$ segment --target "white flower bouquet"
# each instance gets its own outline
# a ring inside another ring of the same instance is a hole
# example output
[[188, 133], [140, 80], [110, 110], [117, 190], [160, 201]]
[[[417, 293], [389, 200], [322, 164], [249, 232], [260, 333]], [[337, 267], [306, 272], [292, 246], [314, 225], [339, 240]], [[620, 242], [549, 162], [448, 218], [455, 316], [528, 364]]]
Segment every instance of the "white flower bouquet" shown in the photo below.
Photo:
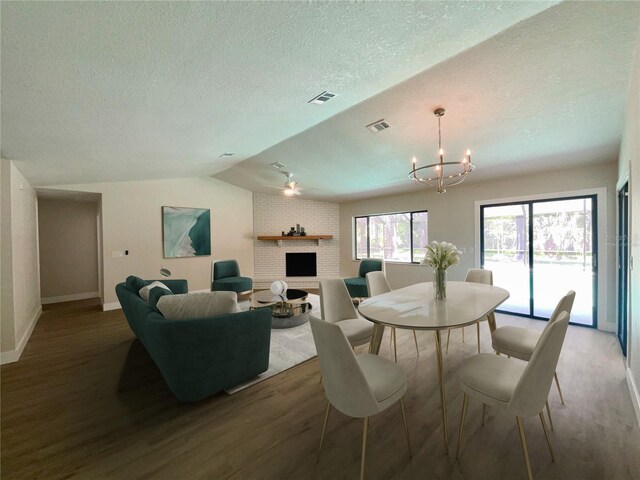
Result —
[[462, 253], [456, 246], [450, 243], [433, 241], [425, 247], [427, 249], [427, 253], [421, 263], [429, 266], [437, 270], [445, 270], [450, 266], [458, 264]]
[[458, 264], [462, 253], [456, 246], [450, 243], [433, 241], [425, 247], [428, 250], [421, 264], [428, 265], [434, 269], [434, 295], [437, 300], [446, 300], [446, 269], [450, 266]]

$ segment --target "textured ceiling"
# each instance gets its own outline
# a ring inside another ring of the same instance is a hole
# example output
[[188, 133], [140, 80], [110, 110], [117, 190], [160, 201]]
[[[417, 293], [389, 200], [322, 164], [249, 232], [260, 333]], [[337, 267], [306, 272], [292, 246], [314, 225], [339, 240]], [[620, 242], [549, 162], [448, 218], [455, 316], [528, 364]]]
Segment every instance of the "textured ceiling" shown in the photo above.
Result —
[[[412, 156], [416, 155], [422, 165], [436, 161], [437, 143], [437, 121], [432, 112], [438, 106], [446, 107], [446, 113], [442, 120], [443, 147], [450, 160], [458, 160], [469, 146], [473, 152], [473, 161], [477, 168], [468, 181], [498, 176], [560, 168], [617, 159], [624, 122], [635, 40], [639, 26], [640, 2], [567, 2], [551, 8], [345, 111], [303, 132], [216, 176], [221, 179], [253, 190], [280, 180], [269, 164], [275, 161], [285, 163], [303, 187], [314, 188], [305, 192], [306, 196], [341, 200], [420, 189], [407, 179]], [[389, 122], [392, 127], [374, 135], [364, 126], [382, 118]]]
[[[372, 187], [384, 188], [395, 181], [387, 162], [398, 161], [403, 173], [408, 150], [428, 147], [423, 138], [433, 133], [423, 114], [435, 104], [445, 103], [452, 113], [445, 120], [445, 140], [456, 128], [486, 123], [498, 90], [511, 97], [500, 104], [515, 102], [512, 113], [532, 89], [540, 95], [539, 75], [527, 84], [516, 70], [524, 59], [534, 58], [539, 69], [539, 57], [512, 44], [508, 58], [493, 57], [494, 65], [481, 65], [473, 56], [462, 66], [456, 56], [475, 46], [486, 57], [484, 41], [515, 24], [546, 10], [555, 2], [5, 2], [1, 3], [2, 156], [11, 159], [34, 185], [46, 185], [212, 175], [251, 157], [248, 163], [230, 170], [223, 178], [254, 190], [265, 182], [253, 168], [275, 157], [291, 167], [301, 182], [314, 180], [318, 196], [363, 191], [370, 175]], [[572, 53], [585, 56], [579, 45], [535, 19], [533, 26], [521, 33], [527, 48], [554, 50], [537, 28], [543, 28], [569, 44]], [[616, 92], [631, 54], [615, 50], [626, 45], [614, 42], [610, 49], [618, 58], [610, 87]], [[373, 138], [362, 126], [385, 115], [393, 124], [392, 129]], [[307, 101], [325, 89], [339, 95], [323, 106], [308, 105]], [[614, 22], [598, 16], [592, 23], [630, 30], [618, 13]], [[512, 119], [530, 130], [529, 143], [537, 143], [539, 115], [532, 126], [519, 117]], [[475, 135], [473, 148], [494, 146], [496, 139]], [[436, 65], [433, 72], [402, 85], [394, 86]], [[334, 182], [345, 162], [350, 164], [347, 177]], [[565, 80], [549, 72], [541, 76], [552, 82]], [[521, 143], [505, 137], [503, 150]], [[586, 80], [582, 94], [597, 93]], [[562, 53], [552, 64], [566, 61], [571, 55]], [[285, 177], [277, 176], [265, 179], [280, 184]], [[218, 155], [231, 151], [237, 155], [222, 159]], [[356, 105], [373, 97], [371, 106]]]
[[[285, 177], [268, 164], [277, 161], [285, 163], [308, 197], [337, 200], [416, 189], [406, 178], [412, 155], [431, 164], [436, 150], [437, 123], [431, 111], [439, 105], [448, 109], [443, 121], [443, 147], [453, 160], [470, 146], [477, 169], [472, 179], [611, 160], [617, 156], [623, 123], [635, 40], [640, 22], [640, 2], [140, 2], [2, 2], [1, 141], [2, 156], [16, 161], [19, 169], [35, 186], [209, 175], [254, 191], [275, 192], [262, 186], [283, 184]], [[325, 89], [339, 95], [320, 107], [306, 102]], [[364, 126], [383, 117], [392, 127], [373, 135]], [[232, 158], [218, 158], [224, 152], [236, 152]]]

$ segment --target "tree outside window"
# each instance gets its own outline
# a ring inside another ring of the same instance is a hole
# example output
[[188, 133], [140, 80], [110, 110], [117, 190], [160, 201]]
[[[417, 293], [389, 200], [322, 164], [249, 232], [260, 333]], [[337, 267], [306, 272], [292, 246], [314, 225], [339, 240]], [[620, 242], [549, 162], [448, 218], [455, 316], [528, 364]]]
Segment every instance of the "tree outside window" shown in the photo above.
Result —
[[426, 246], [428, 242], [427, 211], [418, 211], [364, 216], [355, 218], [355, 245], [356, 259], [367, 258], [383, 258], [387, 261], [405, 263], [418, 263], [424, 256]]

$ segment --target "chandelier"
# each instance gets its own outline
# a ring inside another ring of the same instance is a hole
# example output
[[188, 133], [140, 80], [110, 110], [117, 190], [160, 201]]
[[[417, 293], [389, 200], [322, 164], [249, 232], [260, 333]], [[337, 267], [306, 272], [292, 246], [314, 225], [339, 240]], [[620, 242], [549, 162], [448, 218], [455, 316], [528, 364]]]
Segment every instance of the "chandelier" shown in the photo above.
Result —
[[[471, 162], [471, 153], [468, 148], [466, 153], [460, 161], [456, 162], [445, 162], [441, 138], [441, 118], [445, 113], [445, 109], [439, 108], [433, 112], [438, 119], [438, 162], [417, 168], [417, 158], [413, 156], [412, 163], [412, 170], [409, 174], [409, 177], [416, 182], [431, 188], [435, 188], [437, 193], [445, 193], [447, 188], [462, 183], [470, 172], [474, 170], [475, 166]], [[425, 175], [424, 177], [419, 174]]]

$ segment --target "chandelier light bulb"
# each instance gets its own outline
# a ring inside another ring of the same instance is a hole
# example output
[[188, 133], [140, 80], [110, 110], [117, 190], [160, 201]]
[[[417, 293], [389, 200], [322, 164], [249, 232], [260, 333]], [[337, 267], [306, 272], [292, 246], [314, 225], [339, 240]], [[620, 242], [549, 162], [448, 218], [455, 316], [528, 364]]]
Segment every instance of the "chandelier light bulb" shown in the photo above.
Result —
[[441, 157], [444, 153], [443, 149], [441, 147], [439, 150], [439, 154]]

